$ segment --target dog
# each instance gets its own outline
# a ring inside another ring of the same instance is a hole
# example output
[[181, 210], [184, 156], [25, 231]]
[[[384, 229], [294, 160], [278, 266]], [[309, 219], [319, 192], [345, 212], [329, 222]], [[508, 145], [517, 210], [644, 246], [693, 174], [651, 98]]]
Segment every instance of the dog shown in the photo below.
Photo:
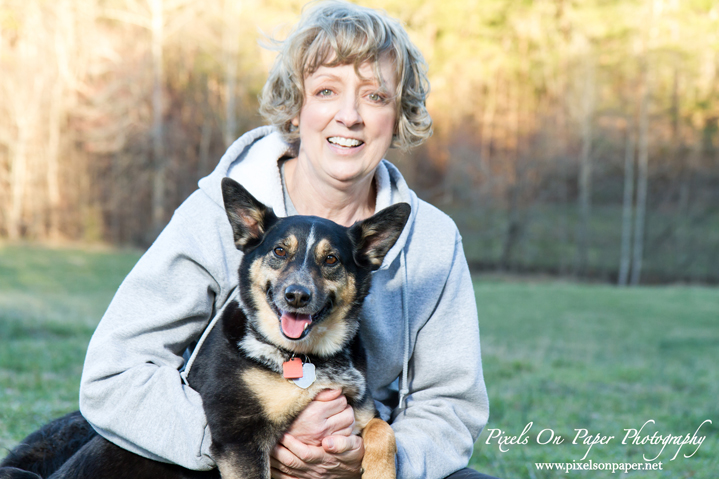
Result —
[[379, 418], [366, 384], [366, 355], [359, 333], [362, 304], [370, 289], [372, 275], [401, 234], [411, 211], [408, 203], [395, 204], [348, 228], [322, 218], [306, 216], [278, 217], [233, 179], [223, 178], [222, 188], [225, 210], [232, 229], [235, 246], [244, 253], [239, 268], [239, 301], [230, 302], [200, 348], [187, 380], [201, 396], [212, 438], [211, 452], [219, 468], [202, 473], [145, 458], [119, 448], [95, 433], [78, 411], [54, 421], [29, 436], [0, 463], [0, 479], [18, 478], [193, 479], [198, 478], [247, 479], [270, 479], [270, 452], [301, 411], [324, 389], [341, 389], [355, 412], [354, 433], [362, 435], [365, 451], [362, 466], [364, 479], [392, 479], [396, 476], [395, 465], [396, 444], [391, 426]]

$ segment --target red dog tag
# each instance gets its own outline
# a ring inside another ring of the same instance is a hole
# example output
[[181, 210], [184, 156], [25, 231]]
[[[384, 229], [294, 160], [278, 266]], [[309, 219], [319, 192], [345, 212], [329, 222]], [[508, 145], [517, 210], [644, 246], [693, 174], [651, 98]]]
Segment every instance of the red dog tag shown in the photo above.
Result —
[[287, 379], [298, 379], [303, 377], [302, 361], [298, 358], [294, 358], [290, 360], [283, 363], [283, 377]]

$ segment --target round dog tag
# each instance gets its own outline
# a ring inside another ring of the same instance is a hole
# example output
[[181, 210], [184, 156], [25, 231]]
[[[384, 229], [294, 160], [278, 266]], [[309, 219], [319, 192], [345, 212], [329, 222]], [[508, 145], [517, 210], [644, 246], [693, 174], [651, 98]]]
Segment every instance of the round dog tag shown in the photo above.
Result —
[[302, 366], [303, 377], [297, 379], [293, 379], [293, 381], [299, 388], [306, 389], [312, 385], [315, 381], [316, 377], [314, 364], [310, 363], [304, 363]]

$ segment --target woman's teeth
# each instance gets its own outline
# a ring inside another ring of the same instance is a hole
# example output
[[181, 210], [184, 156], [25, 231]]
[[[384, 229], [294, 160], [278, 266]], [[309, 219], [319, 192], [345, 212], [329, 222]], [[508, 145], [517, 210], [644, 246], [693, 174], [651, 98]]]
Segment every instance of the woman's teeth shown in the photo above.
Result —
[[362, 144], [362, 142], [358, 140], [340, 137], [332, 137], [327, 140], [333, 144], [344, 147], [354, 147], [358, 146]]

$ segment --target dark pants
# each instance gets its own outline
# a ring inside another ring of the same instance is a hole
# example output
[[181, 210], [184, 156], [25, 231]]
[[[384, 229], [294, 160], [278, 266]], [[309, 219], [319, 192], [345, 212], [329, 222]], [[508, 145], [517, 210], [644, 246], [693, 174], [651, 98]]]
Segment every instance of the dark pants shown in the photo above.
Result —
[[469, 468], [465, 468], [454, 473], [447, 477], [446, 479], [497, 479], [491, 476], [481, 473]]

